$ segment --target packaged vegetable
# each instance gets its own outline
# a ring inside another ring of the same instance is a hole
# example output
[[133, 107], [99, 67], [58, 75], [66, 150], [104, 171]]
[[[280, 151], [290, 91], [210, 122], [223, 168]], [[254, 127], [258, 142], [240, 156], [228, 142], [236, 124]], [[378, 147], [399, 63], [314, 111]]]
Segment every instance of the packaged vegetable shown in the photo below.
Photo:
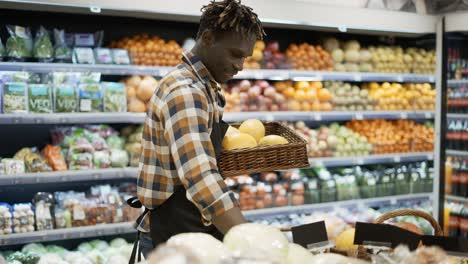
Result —
[[49, 74], [50, 81], [55, 85], [65, 84], [72, 85], [77, 85], [80, 81], [80, 79], [82, 75], [82, 73], [76, 72], [53, 72]]
[[52, 92], [49, 85], [43, 84], [28, 84], [28, 89], [29, 111], [33, 113], [52, 113]]
[[117, 136], [118, 134], [118, 132], [114, 129], [108, 125], [102, 124], [100, 125], [86, 125], [85, 128], [89, 131], [93, 133], [96, 133], [103, 138], [107, 140], [107, 138], [113, 136]]
[[87, 72], [85, 73], [81, 73], [79, 78], [79, 82], [82, 83], [99, 83], [101, 78], [101, 73], [99, 72]]
[[50, 62], [53, 60], [54, 54], [54, 50], [50, 36], [48, 31], [42, 26], [41, 26], [37, 32], [36, 35], [34, 44], [33, 53], [34, 58], [38, 60], [40, 62]]
[[130, 57], [127, 50], [123, 49], [112, 49], [112, 59], [114, 64], [123, 65], [128, 65], [131, 63], [130, 58]]
[[101, 83], [104, 95], [104, 112], [126, 112], [127, 110], [126, 92], [126, 88], [123, 83], [115, 82], [103, 82]]
[[33, 151], [30, 151], [32, 152], [26, 154], [24, 157], [24, 162], [26, 167], [26, 171], [29, 172], [43, 172], [52, 171], [51, 167], [47, 164], [47, 163], [37, 152]]
[[72, 60], [72, 51], [69, 47], [66, 42], [66, 35], [64, 30], [54, 29], [55, 50], [55, 61], [57, 62], [70, 63]]
[[5, 56], [5, 49], [2, 42], [1, 37], [0, 39], [0, 61], [3, 61], [3, 59]]
[[13, 82], [7, 82], [3, 87], [3, 113], [27, 113], [28, 109], [27, 95], [26, 93], [27, 87], [27, 83]]
[[107, 137], [106, 142], [109, 148], [112, 149], [119, 149], [123, 150], [125, 144], [125, 140], [122, 138], [116, 135], [112, 135], [112, 136]]
[[101, 85], [98, 83], [82, 83], [78, 85], [79, 99], [79, 108], [80, 112], [102, 112], [102, 94]]
[[32, 57], [32, 52], [33, 42], [30, 30], [27, 28], [19, 26], [8, 25], [6, 26], [9, 36], [6, 42], [6, 48], [7, 56], [13, 61], [24, 61], [27, 59]]
[[112, 167], [117, 168], [122, 167], [120, 168], [127, 167], [129, 160], [128, 154], [125, 150], [117, 149], [111, 149], [111, 154], [110, 159], [112, 166]]
[[47, 145], [41, 152], [44, 156], [54, 171], [63, 171], [67, 170], [67, 167], [64, 159], [59, 147], [51, 145]]
[[95, 151], [93, 154], [93, 159], [94, 167], [97, 168], [110, 168], [111, 166], [110, 154], [108, 150], [103, 150], [105, 151]]
[[74, 48], [73, 53], [73, 63], [76, 64], [95, 64], [95, 60], [93, 50], [90, 48]]
[[71, 220], [71, 215], [70, 211], [66, 209], [59, 208], [55, 210], [54, 218], [55, 222], [55, 226], [57, 229], [62, 228], [68, 228], [72, 227]]
[[27, 203], [19, 203], [21, 204], [17, 204], [13, 205], [13, 218], [14, 232], [16, 233], [20, 233], [33, 232], [34, 230], [34, 212], [33, 212], [31, 204]]
[[13, 224], [12, 209], [10, 205], [5, 203], [0, 203], [0, 235], [4, 235], [11, 234], [13, 231]]
[[112, 64], [112, 59], [111, 50], [106, 48], [95, 48], [94, 51], [94, 53], [97, 65], [98, 64]]
[[20, 252], [18, 251], [8, 256], [7, 261], [8, 264], [37, 264], [40, 259], [39, 255], [34, 253], [24, 252]]
[[77, 93], [75, 87], [72, 85], [65, 84], [61, 84], [59, 85], [55, 85], [54, 88], [55, 108], [55, 112], [59, 113], [68, 112], [73, 112], [77, 111], [78, 99]]
[[4, 167], [5, 175], [13, 175], [25, 173], [25, 167], [24, 162], [23, 160], [11, 159], [2, 159], [3, 167]]
[[33, 202], [35, 210], [35, 215], [36, 229], [37, 231], [46, 230], [50, 230], [54, 229], [53, 218], [53, 213], [54, 203], [52, 193], [40, 192], [33, 197]]

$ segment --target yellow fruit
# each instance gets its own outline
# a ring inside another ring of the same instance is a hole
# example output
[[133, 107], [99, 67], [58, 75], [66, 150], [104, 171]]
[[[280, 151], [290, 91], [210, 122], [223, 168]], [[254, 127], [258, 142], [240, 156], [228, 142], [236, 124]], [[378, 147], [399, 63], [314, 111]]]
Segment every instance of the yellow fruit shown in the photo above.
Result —
[[285, 138], [277, 135], [269, 135], [264, 137], [259, 141], [258, 145], [261, 146], [272, 145], [276, 145], [287, 144], [288, 142]]
[[222, 144], [223, 149], [228, 150], [257, 147], [257, 142], [251, 135], [243, 133], [233, 133], [224, 137]]
[[251, 135], [256, 141], [257, 142], [262, 138], [265, 136], [265, 128], [261, 121], [254, 119], [249, 119], [245, 121], [240, 125], [239, 130], [241, 133], [245, 133]]
[[253, 52], [252, 57], [255, 61], [259, 61], [263, 58], [263, 54], [261, 50], [257, 49], [256, 48]]
[[374, 82], [373, 82], [369, 84], [371, 90], [372, 89], [378, 89], [380, 87], [378, 83]]
[[256, 49], [258, 49], [262, 51], [265, 49], [265, 43], [262, 41], [261, 40], [257, 40], [254, 47]]
[[228, 130], [226, 132], [226, 136], [229, 135], [236, 133], [240, 133], [240, 132], [237, 128], [230, 126], [229, 126]]
[[389, 89], [391, 87], [390, 83], [386, 82], [384, 82], [381, 86], [381, 88], [385, 89]]
[[295, 83], [295, 88], [298, 90], [304, 90], [304, 91], [308, 89], [309, 87], [309, 82], [305, 81], [300, 81]]
[[336, 239], [336, 248], [340, 250], [355, 250], [359, 247], [356, 245], [354, 245], [355, 228], [350, 228], [341, 233]]

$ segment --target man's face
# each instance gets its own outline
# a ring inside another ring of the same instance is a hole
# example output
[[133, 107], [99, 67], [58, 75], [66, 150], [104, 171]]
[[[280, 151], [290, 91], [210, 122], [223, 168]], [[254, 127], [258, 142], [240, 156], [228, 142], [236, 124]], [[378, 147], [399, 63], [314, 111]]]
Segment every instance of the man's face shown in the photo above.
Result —
[[205, 57], [204, 63], [214, 78], [218, 83], [225, 83], [236, 75], [238, 71], [242, 71], [245, 58], [251, 56], [252, 54], [256, 38], [254, 34], [247, 35], [236, 32], [226, 32], [220, 33], [215, 36], [210, 32], [205, 32], [209, 34], [201, 39], [207, 55]]

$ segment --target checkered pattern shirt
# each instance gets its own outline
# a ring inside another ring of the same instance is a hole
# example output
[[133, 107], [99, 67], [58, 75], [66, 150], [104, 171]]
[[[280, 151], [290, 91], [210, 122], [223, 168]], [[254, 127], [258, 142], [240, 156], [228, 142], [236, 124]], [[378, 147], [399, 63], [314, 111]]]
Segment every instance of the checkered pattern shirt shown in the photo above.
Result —
[[[201, 221], [206, 225], [210, 225], [213, 217], [218, 216], [237, 205], [237, 201], [233, 193], [226, 185], [218, 170], [214, 149], [210, 138], [213, 122], [222, 118], [223, 108], [218, 102], [225, 99], [219, 87], [199, 58], [190, 53], [183, 54], [189, 63], [184, 61], [162, 79], [151, 100], [144, 126], [137, 189], [138, 198], [146, 208], [153, 209], [167, 200], [178, 186], [182, 186], [186, 189], [187, 197], [200, 211], [202, 217]], [[149, 232], [149, 214], [146, 214], [137, 228], [143, 232]]]

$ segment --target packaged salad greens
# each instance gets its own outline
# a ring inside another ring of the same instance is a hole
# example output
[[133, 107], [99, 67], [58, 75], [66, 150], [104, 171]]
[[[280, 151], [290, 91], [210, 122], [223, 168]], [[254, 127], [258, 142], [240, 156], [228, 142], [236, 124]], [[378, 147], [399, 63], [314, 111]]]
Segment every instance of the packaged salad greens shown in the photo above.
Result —
[[80, 83], [78, 87], [79, 95], [79, 112], [102, 112], [102, 94], [101, 85], [98, 83]]
[[55, 50], [55, 54], [54, 58], [56, 62], [69, 63], [72, 61], [72, 50], [67, 44], [66, 39], [66, 35], [64, 30], [54, 29]]
[[52, 92], [50, 86], [46, 84], [29, 84], [28, 87], [29, 112], [36, 113], [52, 113]]
[[78, 101], [78, 97], [77, 92], [74, 85], [64, 84], [57, 84], [59, 85], [54, 85], [54, 94], [55, 104], [54, 102], [55, 108], [55, 112], [61, 113], [68, 112], [75, 112], [77, 111]]
[[95, 64], [95, 60], [93, 50], [90, 48], [74, 48], [73, 53], [73, 63], [76, 64]]
[[37, 31], [34, 44], [33, 53], [34, 58], [38, 60], [40, 62], [50, 62], [53, 60], [54, 56], [54, 48], [48, 31], [47, 31], [42, 25], [38, 31]]
[[130, 57], [127, 50], [123, 49], [112, 49], [112, 59], [114, 64], [123, 65], [128, 65], [132, 62], [130, 62]]
[[26, 94], [27, 87], [27, 83], [15, 82], [9, 82], [4, 84], [3, 89], [3, 113], [27, 113], [28, 109], [27, 92]]
[[125, 86], [121, 83], [117, 82], [102, 82], [101, 85], [103, 90], [104, 98], [104, 112], [127, 112], [126, 105], [127, 105], [126, 98], [126, 90]]
[[15, 61], [24, 61], [32, 57], [32, 52], [33, 42], [30, 30], [24, 27], [11, 25], [6, 26], [9, 36], [6, 42], [6, 48], [7, 56], [10, 60]]
[[112, 57], [111, 50], [106, 48], [95, 48], [94, 51], [95, 59], [97, 64], [112, 64]]

